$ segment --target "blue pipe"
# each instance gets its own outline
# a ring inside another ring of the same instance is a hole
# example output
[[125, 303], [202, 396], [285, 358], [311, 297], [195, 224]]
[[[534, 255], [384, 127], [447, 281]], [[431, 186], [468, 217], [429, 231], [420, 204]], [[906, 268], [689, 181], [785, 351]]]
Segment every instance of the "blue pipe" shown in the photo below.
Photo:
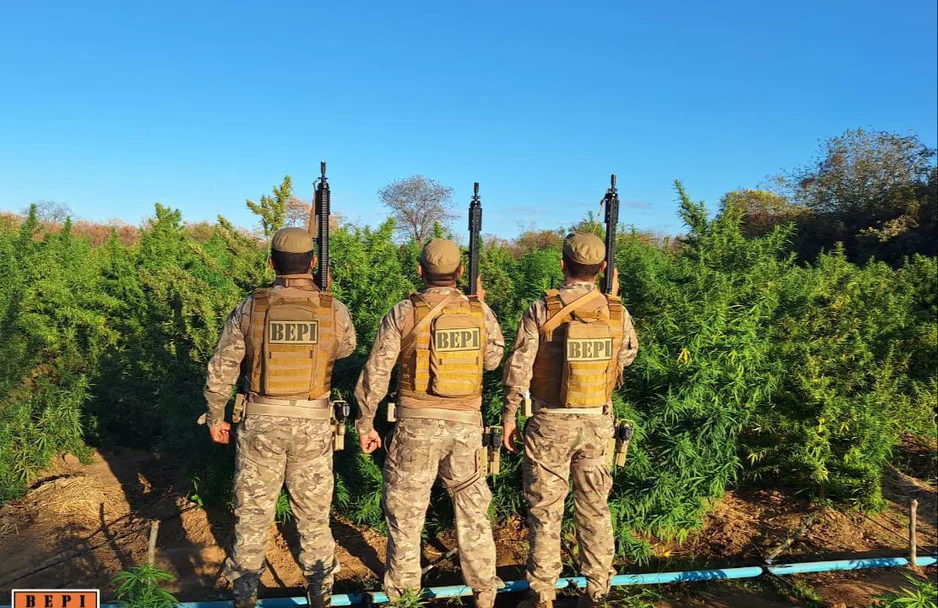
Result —
[[[722, 580], [752, 578], [760, 576], [763, 572], [762, 567], [743, 567], [736, 568], [675, 572], [649, 573], [613, 576], [612, 586], [652, 584], [713, 580]], [[473, 590], [463, 585], [429, 588], [425, 590], [425, 596], [430, 599], [471, 596]], [[559, 579], [556, 584], [556, 588], [561, 589], [572, 587], [585, 588], [587, 584], [586, 577], [569, 577]], [[504, 587], [499, 589], [499, 593], [511, 593], [524, 591], [529, 588], [528, 580], [507, 581]], [[373, 592], [368, 595], [371, 603], [385, 603], [391, 600], [382, 592]], [[285, 608], [279, 606], [271, 608]]]
[[763, 569], [757, 566], [745, 567], [689, 571], [634, 574], [617, 575], [613, 577], [612, 582], [613, 586], [676, 583], [698, 581], [740, 579], [755, 578], [762, 575]]
[[[764, 567], [757, 566], [719, 569], [616, 575], [612, 579], [612, 586], [661, 584], [713, 580], [745, 579], [760, 577], [765, 571], [781, 576], [794, 574], [863, 569], [901, 567], [910, 565], [906, 557], [894, 557], [797, 563]], [[387, 603], [391, 601], [384, 592], [337, 594], [332, 597], [332, 606], [348, 606], [366, 603]], [[429, 599], [469, 596], [473, 591], [464, 585], [424, 588], [424, 595]], [[258, 601], [259, 608], [290, 608], [307, 605], [305, 597], [273, 598]], [[184, 602], [177, 605], [181, 608], [231, 608], [233, 601], [205, 601], [201, 602]], [[508, 593], [524, 591], [529, 588], [528, 580], [507, 581], [498, 593]], [[586, 586], [585, 577], [560, 578], [555, 586], [559, 589], [574, 587], [582, 588]], [[917, 557], [916, 565], [923, 567], [938, 564], [938, 555]], [[123, 604], [103, 604], [101, 608], [123, 608]]]
[[[766, 571], [759, 566], [733, 568], [617, 575], [613, 577], [611, 582], [613, 586], [660, 584], [701, 581], [757, 578]], [[777, 570], [779, 575], [797, 573], [792, 568], [802, 567], [804, 572], [817, 572], [852, 569], [907, 566], [909, 563], [907, 558], [875, 558], [862, 560], [845, 560], [822, 562], [812, 562], [769, 567], [770, 571]], [[424, 588], [425, 598], [432, 599], [472, 596], [472, 589], [463, 585]], [[556, 585], [558, 589], [571, 587], [584, 588], [587, 583], [585, 577], [568, 577], [559, 579]], [[528, 580], [507, 581], [498, 593], [510, 593], [524, 591], [529, 588]], [[358, 603], [358, 593], [353, 596], [333, 595], [333, 606], [345, 606]], [[387, 603], [391, 600], [384, 592], [379, 591], [366, 594], [369, 602], [374, 604]], [[298, 604], [273, 604], [263, 600], [258, 603], [262, 608], [288, 608], [295, 605], [305, 605], [305, 598], [298, 598]], [[917, 565], [926, 566], [935, 564], [938, 560], [938, 556], [917, 558]], [[210, 608], [203, 606], [192, 606], [184, 604], [184, 608]], [[345, 597], [354, 598], [353, 602]], [[845, 564], [854, 564], [847, 568]]]
[[[909, 566], [909, 559], [902, 557], [893, 557], [891, 558], [874, 558], [866, 559], [826, 561], [778, 565], [766, 567], [769, 572], [780, 576], [793, 574], [851, 570], [873, 568], [885, 568]], [[918, 557], [915, 564], [921, 567], [936, 564], [936, 557], [930, 556]]]

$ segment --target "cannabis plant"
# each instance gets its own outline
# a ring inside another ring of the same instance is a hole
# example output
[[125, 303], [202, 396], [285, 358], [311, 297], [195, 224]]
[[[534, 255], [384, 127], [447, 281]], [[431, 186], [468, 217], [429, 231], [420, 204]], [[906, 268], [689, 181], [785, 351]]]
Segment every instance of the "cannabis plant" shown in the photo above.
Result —
[[173, 580], [173, 576], [157, 567], [152, 565], [139, 565], [117, 573], [112, 582], [116, 587], [115, 594], [118, 600], [122, 601], [127, 608], [165, 608], [177, 605], [178, 601], [170, 592], [161, 587], [165, 583]]

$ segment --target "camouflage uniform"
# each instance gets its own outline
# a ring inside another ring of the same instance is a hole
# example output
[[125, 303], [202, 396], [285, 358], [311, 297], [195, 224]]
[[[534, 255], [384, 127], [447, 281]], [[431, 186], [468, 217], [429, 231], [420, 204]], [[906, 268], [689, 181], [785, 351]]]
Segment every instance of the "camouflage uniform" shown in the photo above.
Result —
[[[532, 590], [539, 598], [554, 599], [555, 586], [562, 569], [560, 540], [565, 501], [572, 476], [576, 526], [581, 570], [588, 582], [587, 595], [595, 599], [608, 594], [615, 550], [608, 500], [613, 482], [606, 463], [606, 450], [615, 430], [610, 406], [600, 415], [571, 414], [555, 409], [544, 411], [548, 404], [535, 399], [533, 405], [536, 413], [528, 422], [524, 432], [525, 459], [523, 464], [524, 492], [528, 503], [529, 553], [527, 576]], [[544, 298], [534, 302], [522, 318], [514, 348], [505, 367], [505, 396], [503, 420], [514, 421], [531, 383], [535, 358], [539, 347], [539, 328], [549, 317]], [[623, 341], [618, 356], [619, 372], [634, 360], [639, 346], [630, 315], [626, 311], [623, 317]], [[596, 289], [593, 283], [570, 280], [559, 291], [565, 302]]]
[[[301, 539], [300, 565], [312, 589], [319, 588], [325, 596], [331, 593], [334, 575], [340, 569], [335, 554], [335, 546], [329, 525], [329, 515], [333, 489], [332, 427], [330, 420], [313, 420], [276, 416], [255, 416], [247, 415], [237, 432], [237, 448], [234, 490], [235, 495], [236, 539], [232, 553], [226, 561], [223, 574], [238, 589], [238, 579], [244, 577], [254, 587], [263, 569], [268, 533], [281, 487], [286, 484]], [[245, 338], [251, 330], [251, 313], [254, 296], [250, 295], [229, 316], [209, 365], [204, 395], [207, 401], [206, 423], [210, 426], [224, 420], [224, 411], [234, 385], [242, 372], [250, 377], [250, 370], [241, 370], [246, 352]], [[356, 336], [348, 309], [339, 300], [333, 300], [335, 325], [335, 358], [345, 358], [355, 351]], [[286, 287], [280, 279], [271, 287], [271, 294], [281, 290], [301, 291], [293, 287]], [[310, 395], [297, 395], [296, 399], [308, 399]], [[249, 386], [248, 394], [257, 394]]]
[[[421, 585], [420, 550], [422, 529], [433, 483], [438, 476], [453, 500], [461, 567], [466, 585], [494, 601], [494, 593], [501, 583], [495, 574], [495, 549], [488, 512], [491, 493], [477, 459], [482, 443], [481, 414], [476, 423], [463, 423], [437, 419], [402, 419], [396, 424], [385, 462], [383, 503], [389, 530], [386, 571], [384, 580], [385, 592], [394, 598], [406, 589], [419, 589]], [[397, 304], [383, 319], [371, 353], [358, 381], [355, 394], [359, 409], [356, 428], [360, 435], [370, 432], [378, 405], [387, 393], [392, 371], [400, 354], [402, 338], [414, 327], [414, 304], [408, 299]], [[503, 355], [504, 341], [497, 319], [489, 307], [483, 304], [487, 339], [484, 349], [484, 369], [496, 369]], [[443, 294], [458, 293], [454, 288], [427, 288], [424, 294]], [[445, 406], [445, 400], [440, 398], [439, 403]]]

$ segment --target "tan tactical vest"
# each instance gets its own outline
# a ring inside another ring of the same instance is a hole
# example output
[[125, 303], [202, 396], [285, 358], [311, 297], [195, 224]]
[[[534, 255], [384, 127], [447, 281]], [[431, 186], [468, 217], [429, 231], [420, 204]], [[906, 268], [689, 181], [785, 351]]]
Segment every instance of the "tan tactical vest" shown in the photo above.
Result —
[[530, 391], [533, 397], [555, 407], [583, 408], [600, 407], [610, 403], [618, 376], [618, 355], [623, 339], [623, 322], [624, 310], [619, 297], [591, 291], [568, 303], [563, 300], [558, 290], [548, 290], [545, 295], [548, 311], [547, 321], [539, 328], [539, 346], [534, 365]]
[[283, 289], [260, 288], [254, 292], [250, 332], [246, 338], [246, 369], [250, 378], [250, 392], [262, 396], [275, 398], [316, 399], [330, 392], [336, 346], [333, 297], [331, 293], [319, 291], [308, 275], [284, 275], [277, 278], [285, 285]]
[[476, 297], [452, 292], [448, 294], [423, 293], [409, 296], [416, 312], [411, 323], [402, 329], [403, 336], [400, 355], [400, 378], [399, 389], [401, 405], [405, 407], [429, 407], [460, 410], [479, 410], [481, 406], [482, 380], [486, 339], [485, 317], [482, 302]]

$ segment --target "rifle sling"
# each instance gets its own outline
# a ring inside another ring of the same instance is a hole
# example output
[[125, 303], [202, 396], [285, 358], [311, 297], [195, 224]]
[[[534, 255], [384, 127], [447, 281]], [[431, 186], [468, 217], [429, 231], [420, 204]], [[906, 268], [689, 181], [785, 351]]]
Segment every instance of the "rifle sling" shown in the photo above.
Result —
[[562, 308], [539, 328], [540, 335], [552, 335], [553, 331], [563, 323], [568, 315], [594, 299], [598, 296], [603, 297], [604, 295], [598, 288], [586, 294], [566, 305]]
[[426, 325], [430, 323], [443, 308], [454, 300], [460, 297], [456, 294], [452, 294], [439, 302], [418, 322], [414, 326], [404, 339], [402, 340], [400, 352], [407, 352], [413, 345], [416, 342], [419, 332], [423, 330]]

